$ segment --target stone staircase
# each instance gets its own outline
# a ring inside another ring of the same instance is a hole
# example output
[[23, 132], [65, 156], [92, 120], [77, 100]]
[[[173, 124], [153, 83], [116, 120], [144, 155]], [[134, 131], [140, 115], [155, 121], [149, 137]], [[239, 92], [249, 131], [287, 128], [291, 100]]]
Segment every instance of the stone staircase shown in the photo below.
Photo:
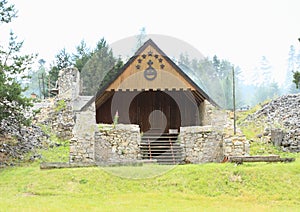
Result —
[[151, 160], [156, 160], [158, 164], [179, 164], [183, 163], [183, 149], [177, 141], [178, 135], [179, 134], [163, 134], [147, 133], [142, 136], [142, 140], [140, 146], [140, 150], [142, 155], [142, 159]]

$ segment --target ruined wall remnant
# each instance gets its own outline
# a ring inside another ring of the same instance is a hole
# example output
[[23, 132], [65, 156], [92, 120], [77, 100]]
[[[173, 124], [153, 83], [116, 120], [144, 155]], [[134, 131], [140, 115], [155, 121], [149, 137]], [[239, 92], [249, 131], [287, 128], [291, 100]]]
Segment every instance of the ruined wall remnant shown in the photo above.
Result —
[[70, 162], [94, 162], [95, 160], [95, 132], [97, 131], [97, 127], [95, 117], [95, 104], [91, 104], [85, 111], [83, 111], [76, 113], [76, 120], [75, 125], [73, 129], [73, 137], [70, 141]]
[[236, 136], [231, 135], [231, 136], [224, 137], [223, 144], [223, 153], [225, 157], [234, 156], [249, 156], [250, 150], [250, 144], [246, 137], [242, 135], [234, 135]]
[[63, 98], [69, 98], [73, 100], [77, 98], [79, 96], [80, 88], [80, 73], [77, 68], [65, 68], [59, 71], [58, 85], [59, 93], [59, 95]]
[[140, 130], [139, 125], [128, 124], [106, 125], [100, 124], [98, 126], [98, 130], [95, 135], [95, 161], [102, 163], [112, 162], [116, 162], [141, 159], [140, 151], [139, 147], [141, 139]]
[[222, 134], [212, 130], [212, 126], [192, 126], [188, 127], [181, 127], [180, 130], [179, 140], [184, 151], [184, 158], [185, 162], [190, 163], [196, 163], [215, 162], [219, 162], [223, 160], [222, 143], [223, 142], [222, 138]]

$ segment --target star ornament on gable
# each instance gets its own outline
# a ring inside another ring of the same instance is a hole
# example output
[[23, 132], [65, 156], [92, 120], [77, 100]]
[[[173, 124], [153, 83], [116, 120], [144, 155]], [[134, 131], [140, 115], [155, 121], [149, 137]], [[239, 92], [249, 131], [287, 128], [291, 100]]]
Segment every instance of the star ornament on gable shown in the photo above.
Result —
[[150, 66], [154, 65], [153, 64], [152, 60], [149, 60], [147, 64]]

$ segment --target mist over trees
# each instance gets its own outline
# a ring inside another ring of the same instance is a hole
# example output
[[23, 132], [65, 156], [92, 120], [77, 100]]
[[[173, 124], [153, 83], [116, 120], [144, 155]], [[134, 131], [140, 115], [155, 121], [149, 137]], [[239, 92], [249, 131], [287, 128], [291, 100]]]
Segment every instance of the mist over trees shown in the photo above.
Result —
[[[232, 94], [233, 80], [232, 69], [235, 68], [235, 77], [239, 78], [240, 71], [239, 67], [236, 67], [227, 60], [220, 59], [215, 55], [212, 59], [208, 58], [202, 59], [204, 60], [190, 59], [188, 54], [181, 54], [177, 64], [181, 67], [185, 73], [189, 75], [198, 86], [202, 89], [216, 102], [224, 109], [233, 109], [233, 92]], [[236, 82], [236, 95], [237, 105], [241, 106], [243, 104], [239, 87], [239, 82]]]
[[299, 92], [300, 70], [300, 51], [297, 52], [294, 46], [292, 45], [291, 44], [290, 48], [288, 60], [287, 72], [286, 77], [286, 85], [285, 90], [288, 92], [293, 93], [297, 93]]

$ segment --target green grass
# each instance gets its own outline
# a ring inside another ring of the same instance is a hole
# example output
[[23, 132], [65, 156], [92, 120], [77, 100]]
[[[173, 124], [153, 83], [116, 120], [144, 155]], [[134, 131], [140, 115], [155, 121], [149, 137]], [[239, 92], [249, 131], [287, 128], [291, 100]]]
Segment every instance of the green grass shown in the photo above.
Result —
[[243, 131], [247, 133], [248, 139], [252, 139], [251, 148], [251, 154], [279, 154], [283, 156], [295, 157], [296, 161], [292, 163], [245, 163], [239, 166], [229, 163], [218, 164], [213, 163], [194, 165], [165, 166], [155, 165], [108, 167], [100, 167], [44, 170], [39, 169], [39, 162], [67, 162], [69, 154], [69, 144], [65, 141], [61, 141], [51, 134], [52, 141], [62, 144], [61, 146], [37, 151], [43, 158], [33, 163], [26, 163], [19, 167], [0, 169], [0, 210], [25, 211], [150, 211], [264, 211], [299, 211], [300, 199], [300, 154], [284, 153], [277, 148], [268, 143], [260, 142], [254, 136], [263, 129], [260, 125], [244, 126]]
[[[0, 170], [0, 210], [55, 211], [75, 210], [128, 211], [183, 211], [216, 210], [224, 211], [257, 210], [273, 210], [278, 211], [285, 210], [296, 211], [300, 203], [300, 164], [298, 155], [295, 163], [248, 163], [238, 166], [229, 163], [219, 164], [185, 165], [177, 166], [164, 174], [156, 177], [136, 180], [118, 177], [105, 169], [96, 167], [90, 168], [59, 169], [49, 170], [40, 170], [36, 163], [26, 167], [7, 168]], [[133, 172], [137, 167], [114, 167], [120, 169], [124, 172]], [[140, 171], [147, 173], [150, 167], [139, 167]], [[151, 165], [154, 170], [159, 165]]]

